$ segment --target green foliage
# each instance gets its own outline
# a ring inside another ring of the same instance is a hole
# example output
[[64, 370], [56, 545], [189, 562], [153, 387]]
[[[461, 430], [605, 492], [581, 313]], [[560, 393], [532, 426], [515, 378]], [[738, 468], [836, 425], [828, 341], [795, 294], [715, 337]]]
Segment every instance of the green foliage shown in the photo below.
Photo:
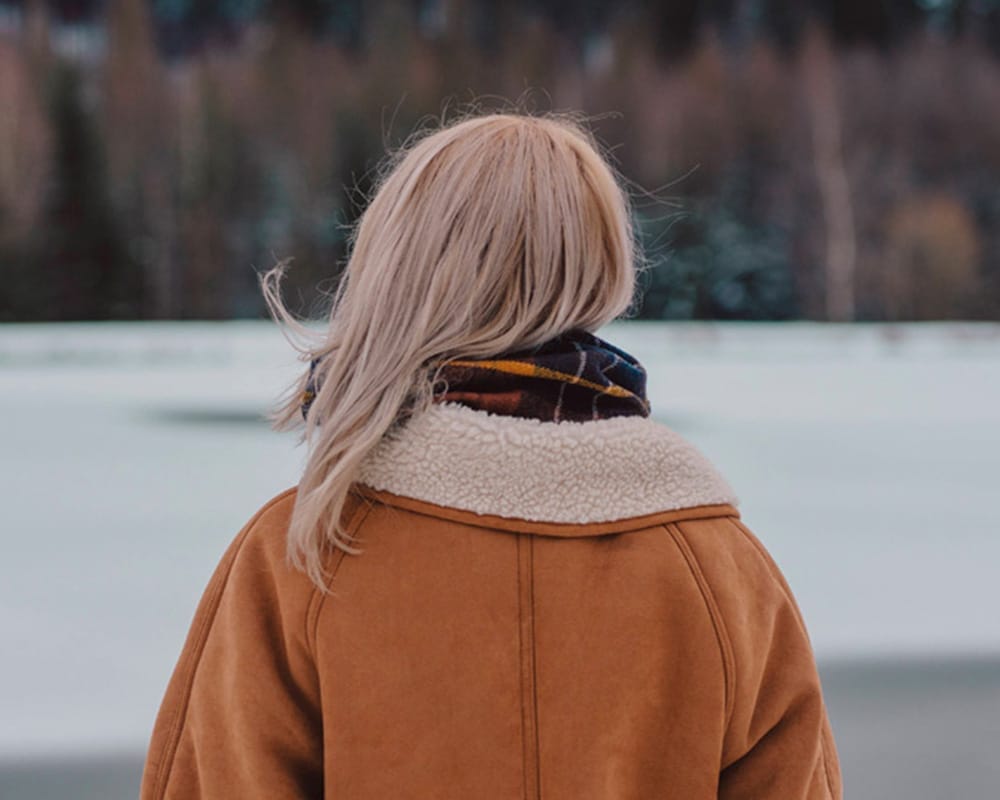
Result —
[[[669, 220], [639, 217], [637, 221], [650, 266], [644, 278], [644, 296], [639, 317], [653, 319], [786, 319], [796, 316], [797, 310], [794, 295], [787, 234], [774, 225], [752, 225], [740, 219], [727, 209], [705, 205], [691, 213]], [[668, 236], [675, 244], [660, 244]]]

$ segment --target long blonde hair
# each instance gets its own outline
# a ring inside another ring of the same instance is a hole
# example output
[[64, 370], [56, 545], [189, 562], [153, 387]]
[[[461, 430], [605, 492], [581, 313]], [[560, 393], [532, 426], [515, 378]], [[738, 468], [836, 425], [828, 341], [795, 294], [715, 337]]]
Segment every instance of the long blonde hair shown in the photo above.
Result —
[[299, 323], [282, 303], [279, 288], [286, 264], [280, 263], [261, 276], [261, 286], [272, 315], [308, 342], [297, 346], [304, 361], [319, 358], [315, 377], [320, 386], [303, 421], [300, 407], [309, 376], [305, 372], [271, 416], [276, 429], [303, 426], [309, 455], [298, 489], [288, 535], [288, 560], [325, 591], [325, 555], [333, 546], [357, 555], [341, 519], [346, 497], [364, 457], [394, 425], [431, 406], [437, 381], [436, 369], [450, 359], [487, 357], [540, 343], [573, 327], [593, 331], [634, 309], [638, 255], [627, 194], [591, 132], [570, 115], [551, 112], [535, 115], [518, 112], [467, 115], [435, 130], [418, 132], [386, 161], [372, 198], [353, 231], [349, 261], [333, 296], [327, 329], [319, 333]]

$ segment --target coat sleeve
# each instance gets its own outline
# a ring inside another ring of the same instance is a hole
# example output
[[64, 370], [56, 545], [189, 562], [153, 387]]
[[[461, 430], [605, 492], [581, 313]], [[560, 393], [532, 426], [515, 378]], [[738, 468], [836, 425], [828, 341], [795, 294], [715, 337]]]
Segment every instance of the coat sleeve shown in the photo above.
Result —
[[707, 585], [706, 597], [716, 621], [727, 677], [726, 728], [722, 749], [718, 795], [721, 800], [842, 800], [840, 767], [814, 656], [804, 621], [786, 580], [764, 546], [736, 516], [711, 521], [712, 531], [691, 531], [685, 536], [697, 559]]
[[307, 639], [307, 617], [314, 593], [305, 575], [291, 572], [284, 562], [285, 535], [294, 499], [292, 489], [269, 502], [250, 520], [226, 551], [203, 594], [155, 722], [141, 782], [141, 800], [230, 798], [279, 800], [322, 796], [322, 742], [318, 682]]

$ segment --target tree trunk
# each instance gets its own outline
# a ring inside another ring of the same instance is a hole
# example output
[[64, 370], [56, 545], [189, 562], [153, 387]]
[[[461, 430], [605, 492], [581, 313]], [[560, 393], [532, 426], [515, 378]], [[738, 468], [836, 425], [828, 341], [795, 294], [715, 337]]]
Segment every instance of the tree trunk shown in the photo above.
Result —
[[824, 33], [815, 28], [808, 34], [803, 53], [803, 71], [812, 138], [814, 160], [826, 237], [825, 258], [825, 305], [827, 319], [833, 321], [852, 321], [855, 315], [854, 284], [857, 246], [850, 189], [843, 152], [841, 111], [837, 91], [834, 54]]

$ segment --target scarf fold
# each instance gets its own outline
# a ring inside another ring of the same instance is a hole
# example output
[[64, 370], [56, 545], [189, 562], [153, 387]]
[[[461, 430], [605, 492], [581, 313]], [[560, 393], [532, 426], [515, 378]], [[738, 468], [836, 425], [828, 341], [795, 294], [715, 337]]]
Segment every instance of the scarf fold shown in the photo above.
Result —
[[491, 359], [461, 359], [446, 363], [439, 374], [447, 383], [447, 390], [435, 398], [435, 402], [458, 402], [474, 408], [498, 414], [539, 419], [545, 421], [582, 421], [632, 415], [649, 416], [650, 408], [645, 392], [646, 372], [637, 359], [606, 341], [582, 329], [573, 329], [536, 346], [504, 354]]
[[[573, 328], [538, 345], [483, 359], [457, 359], [446, 363], [438, 372], [438, 378], [447, 385], [444, 391], [434, 395], [434, 403], [454, 402], [495, 414], [532, 418], [550, 422], [599, 420], [620, 416], [650, 416], [650, 404], [646, 395], [646, 370], [635, 357], [586, 330]], [[319, 388], [316, 376], [317, 358], [310, 365], [309, 381], [301, 402], [304, 418]]]

